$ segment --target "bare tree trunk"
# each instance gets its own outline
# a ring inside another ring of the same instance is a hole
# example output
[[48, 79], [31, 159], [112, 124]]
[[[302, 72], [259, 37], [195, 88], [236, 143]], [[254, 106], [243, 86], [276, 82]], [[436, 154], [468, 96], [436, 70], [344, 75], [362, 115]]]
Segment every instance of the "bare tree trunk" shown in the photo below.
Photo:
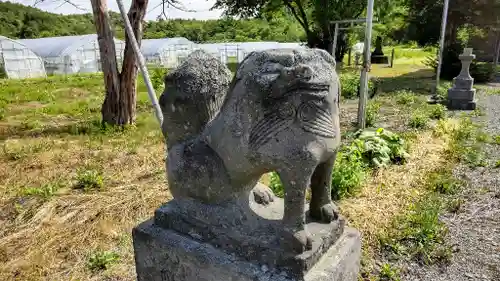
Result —
[[[124, 54], [124, 59], [120, 76], [120, 91], [123, 96], [124, 101], [123, 106], [126, 107], [128, 120], [127, 123], [131, 123], [135, 122], [136, 108], [136, 84], [138, 72], [137, 60], [128, 35], [126, 34], [125, 40], [126, 42]], [[148, 0], [133, 0], [130, 9], [128, 13], [128, 17], [135, 35], [137, 41], [140, 47], [141, 40], [143, 35], [143, 22], [148, 4]]]
[[[91, 0], [98, 39], [100, 51], [100, 55], [106, 93], [104, 102], [101, 110], [103, 123], [117, 125], [125, 125], [134, 123], [136, 114], [136, 80], [138, 72], [136, 57], [130, 43], [130, 39], [126, 35], [126, 42], [124, 54], [124, 59], [121, 74], [118, 70], [113, 32], [111, 28], [108, 12], [106, 0]], [[142, 23], [145, 16], [148, 0], [133, 0], [128, 16], [139, 44], [142, 37]]]

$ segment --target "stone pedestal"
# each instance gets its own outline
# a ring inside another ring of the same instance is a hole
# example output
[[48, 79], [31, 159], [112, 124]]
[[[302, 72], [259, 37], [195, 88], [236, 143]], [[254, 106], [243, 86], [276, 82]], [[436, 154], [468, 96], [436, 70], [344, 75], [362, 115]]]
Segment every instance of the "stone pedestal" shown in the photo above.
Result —
[[453, 79], [453, 84], [452, 88], [448, 90], [447, 101], [447, 105], [449, 109], [462, 110], [474, 110], [476, 107], [475, 95], [476, 91], [473, 87], [474, 80], [471, 76], [469, 70], [470, 65], [472, 61], [475, 57], [472, 53], [472, 48], [465, 48], [463, 54], [459, 56], [462, 64], [462, 68], [460, 74]]
[[[351, 228], [344, 228], [344, 219], [327, 224], [309, 221], [307, 227], [313, 238], [312, 249], [299, 255], [292, 255], [280, 247], [278, 229], [283, 213], [283, 202], [280, 198], [265, 206], [250, 200], [250, 207], [255, 213], [255, 218], [248, 218], [243, 222], [236, 222], [221, 209], [212, 210], [193, 206], [182, 206], [187, 202], [178, 202], [174, 199], [157, 210], [154, 218], [139, 225], [133, 231], [134, 248], [138, 281], [290, 281], [356, 281], [360, 265], [361, 245], [359, 232]], [[195, 210], [204, 210], [198, 216], [212, 216], [211, 212], [220, 213], [218, 217], [219, 223], [199, 221], [185, 221], [184, 207]], [[205, 224], [211, 228], [202, 229]], [[194, 201], [187, 204], [199, 204]]]
[[382, 39], [379, 35], [376, 40], [375, 49], [372, 53], [371, 56], [371, 63], [374, 64], [388, 64], [389, 62], [388, 56], [384, 55], [382, 48]]

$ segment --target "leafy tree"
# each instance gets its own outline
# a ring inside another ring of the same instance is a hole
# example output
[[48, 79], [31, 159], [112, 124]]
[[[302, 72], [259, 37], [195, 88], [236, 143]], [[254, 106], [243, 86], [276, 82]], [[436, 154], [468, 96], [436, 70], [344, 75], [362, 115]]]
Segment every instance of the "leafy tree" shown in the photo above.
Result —
[[[217, 0], [213, 8], [224, 8], [227, 15], [247, 17], [269, 17], [276, 13], [282, 13], [284, 9], [295, 18], [303, 29], [305, 33], [308, 46], [313, 47], [320, 48], [331, 52], [333, 48], [333, 26], [331, 21], [337, 20], [357, 18], [361, 16], [365, 10], [367, 2], [366, 0], [353, 0], [349, 1], [335, 0]], [[336, 56], [337, 60], [341, 60], [347, 51], [347, 39], [346, 32], [341, 30], [337, 39]]]

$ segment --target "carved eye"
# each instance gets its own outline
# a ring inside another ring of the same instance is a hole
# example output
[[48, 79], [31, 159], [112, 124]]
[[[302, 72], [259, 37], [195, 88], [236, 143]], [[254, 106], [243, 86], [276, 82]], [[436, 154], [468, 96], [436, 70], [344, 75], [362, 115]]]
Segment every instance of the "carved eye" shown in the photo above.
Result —
[[310, 121], [315, 119], [316, 118], [317, 106], [315, 106], [315, 103], [317, 102], [307, 102], [309, 103], [304, 103], [300, 106], [298, 114], [298, 118], [303, 121]]
[[285, 118], [289, 118], [294, 116], [295, 114], [295, 108], [291, 103], [285, 102], [287, 103], [284, 103], [278, 107], [278, 113], [280, 117]]

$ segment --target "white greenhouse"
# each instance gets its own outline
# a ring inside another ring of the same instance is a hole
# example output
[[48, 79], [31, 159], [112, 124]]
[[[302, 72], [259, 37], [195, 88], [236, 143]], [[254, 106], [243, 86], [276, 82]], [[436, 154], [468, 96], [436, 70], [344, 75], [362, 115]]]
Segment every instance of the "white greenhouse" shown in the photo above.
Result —
[[4, 76], [7, 78], [24, 78], [45, 77], [46, 73], [42, 59], [19, 41], [13, 40], [6, 37], [0, 36], [0, 77]]
[[[50, 74], [64, 74], [87, 73], [92, 73], [101, 71], [100, 56], [97, 34], [88, 34], [86, 35], [55, 37], [19, 40], [43, 59], [47, 73]], [[125, 46], [125, 42], [115, 38], [115, 46], [117, 55], [118, 63], [121, 64]]]
[[141, 41], [141, 51], [143, 54], [147, 64], [151, 64], [157, 66], [161, 66], [167, 68], [171, 68], [176, 66], [182, 62], [195, 48], [196, 44], [193, 42], [183, 37], [177, 37], [173, 38], [147, 39]]
[[241, 62], [247, 55], [253, 51], [257, 51], [273, 49], [280, 48], [291, 48], [295, 49], [300, 48], [304, 48], [301, 43], [289, 43], [267, 42], [233, 42], [229, 43], [212, 43], [198, 44], [196, 48], [204, 50], [209, 53], [219, 58], [223, 63], [236, 62]]

